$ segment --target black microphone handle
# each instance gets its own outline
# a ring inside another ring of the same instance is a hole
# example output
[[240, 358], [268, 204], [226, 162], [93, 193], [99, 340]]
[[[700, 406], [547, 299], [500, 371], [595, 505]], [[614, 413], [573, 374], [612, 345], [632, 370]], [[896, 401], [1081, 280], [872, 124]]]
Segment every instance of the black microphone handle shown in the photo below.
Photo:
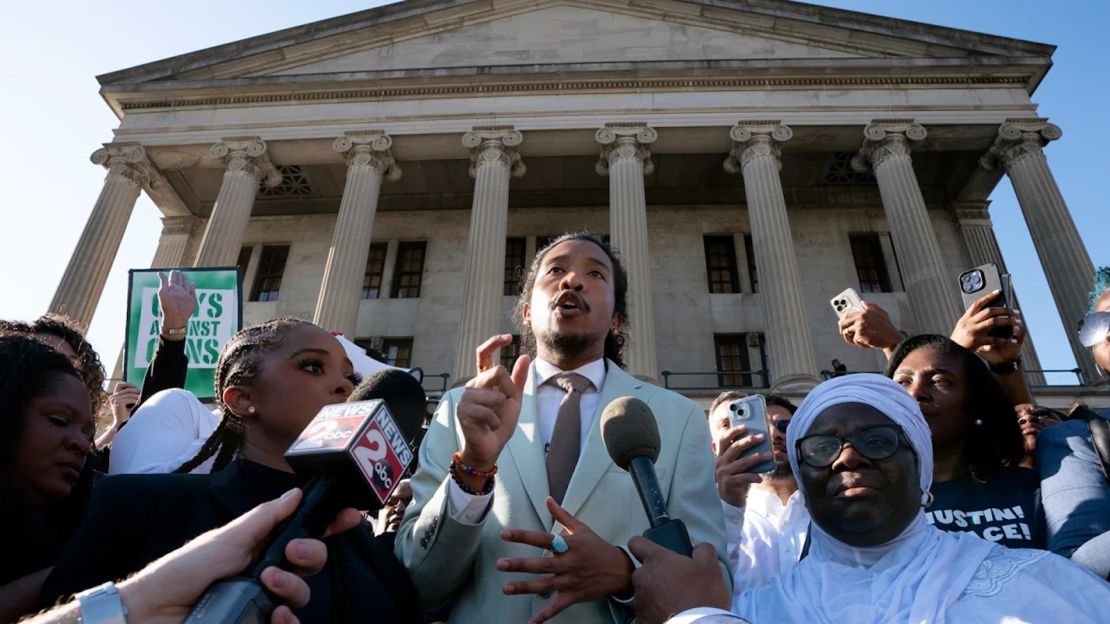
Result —
[[210, 586], [190, 611], [182, 624], [262, 624], [269, 622], [271, 613], [276, 606], [274, 599], [260, 581], [262, 571], [271, 566], [279, 566], [285, 562], [284, 548], [294, 539], [321, 536], [330, 520], [329, 514], [334, 515], [334, 510], [327, 509], [328, 505], [320, 506], [335, 478], [330, 472], [314, 475], [303, 487], [304, 496], [297, 509], [270, 534], [267, 547], [260, 559], [247, 575], [219, 581]]
[[[292, 540], [307, 537], [320, 538], [337, 510], [322, 509], [320, 504], [327, 494], [335, 479], [331, 471], [315, 474], [303, 487], [303, 498], [296, 510], [272, 532], [266, 549], [248, 576], [255, 578], [260, 578], [262, 571], [271, 566], [280, 566], [285, 560], [285, 548]], [[330, 516], [322, 515], [330, 512]]]
[[635, 457], [629, 462], [628, 471], [631, 475], [649, 521], [651, 527], [656, 527], [668, 521], [669, 517], [666, 505], [653, 463], [648, 457]]

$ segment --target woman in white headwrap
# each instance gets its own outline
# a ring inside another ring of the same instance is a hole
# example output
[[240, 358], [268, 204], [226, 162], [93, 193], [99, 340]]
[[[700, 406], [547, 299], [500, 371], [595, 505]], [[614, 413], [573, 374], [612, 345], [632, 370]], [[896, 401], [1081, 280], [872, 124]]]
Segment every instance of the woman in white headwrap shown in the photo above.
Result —
[[802, 404], [787, 430], [787, 446], [792, 469], [813, 519], [810, 553], [790, 572], [768, 585], [737, 595], [730, 614], [722, 608], [728, 604], [729, 590], [712, 575], [710, 548], [700, 544], [690, 560], [636, 537], [629, 546], [644, 563], [635, 574], [637, 622], [651, 624], [682, 610], [668, 624], [735, 622], [738, 616], [751, 622], [919, 623], [968, 622], [1105, 622], [1110, 604], [1110, 585], [1066, 560], [1043, 551], [1004, 548], [969, 534], [943, 533], [927, 523], [921, 508], [928, 502], [933, 470], [931, 434], [915, 400], [890, 379], [879, 375], [854, 375], [833, 379], [817, 387]]

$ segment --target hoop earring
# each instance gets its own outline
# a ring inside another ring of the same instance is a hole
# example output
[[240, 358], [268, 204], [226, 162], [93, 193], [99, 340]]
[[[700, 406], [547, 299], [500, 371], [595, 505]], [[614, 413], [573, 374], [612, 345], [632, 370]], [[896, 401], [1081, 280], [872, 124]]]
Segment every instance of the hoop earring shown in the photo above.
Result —
[[930, 507], [933, 503], [935, 499], [933, 494], [931, 491], [927, 491], [924, 496], [925, 500], [921, 505], [922, 509]]

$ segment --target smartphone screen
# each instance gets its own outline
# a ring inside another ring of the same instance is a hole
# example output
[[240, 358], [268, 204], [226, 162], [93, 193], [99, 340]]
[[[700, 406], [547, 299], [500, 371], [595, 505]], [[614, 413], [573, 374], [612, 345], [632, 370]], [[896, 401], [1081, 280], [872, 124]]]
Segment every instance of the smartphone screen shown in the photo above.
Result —
[[[729, 405], [729, 412], [730, 426], [735, 427], [741, 425], [747, 426], [749, 436], [758, 433], [763, 434], [764, 438], [758, 445], [745, 451], [744, 456], [762, 452], [772, 453], [772, 447], [771, 438], [766, 417], [766, 401], [762, 395], [754, 395], [732, 401]], [[750, 472], [763, 473], [770, 473], [774, 467], [773, 461], [769, 460], [754, 467]]]

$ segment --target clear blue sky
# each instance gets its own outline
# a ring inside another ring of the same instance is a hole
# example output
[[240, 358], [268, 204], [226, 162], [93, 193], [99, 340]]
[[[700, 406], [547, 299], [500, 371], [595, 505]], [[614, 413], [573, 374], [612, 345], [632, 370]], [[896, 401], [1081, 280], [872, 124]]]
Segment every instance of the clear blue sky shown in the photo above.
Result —
[[[5, 7], [6, 29], [0, 48], [7, 67], [0, 85], [6, 149], [0, 151], [2, 224], [0, 228], [0, 318], [32, 319], [45, 311], [100, 190], [105, 171], [87, 160], [94, 149], [110, 139], [118, 121], [99, 96], [96, 75], [203, 48], [384, 4], [371, 1], [316, 0], [312, 2], [245, 0], [191, 0], [187, 2], [116, 0], [112, 2], [18, 2]], [[1110, 214], [1106, 200], [1108, 139], [1110, 135], [1110, 36], [1110, 3], [1073, 0], [829, 0], [825, 5], [1058, 45], [1053, 67], [1034, 96], [1042, 114], [1062, 127], [1065, 136], [1047, 148], [1050, 163], [1096, 266], [1110, 264]], [[1044, 366], [1069, 369], [1075, 364], [1010, 184], [1003, 180], [991, 198], [995, 228]], [[160, 230], [158, 209], [143, 195], [136, 206], [88, 336], [110, 369], [123, 339], [127, 268], [150, 266]]]

